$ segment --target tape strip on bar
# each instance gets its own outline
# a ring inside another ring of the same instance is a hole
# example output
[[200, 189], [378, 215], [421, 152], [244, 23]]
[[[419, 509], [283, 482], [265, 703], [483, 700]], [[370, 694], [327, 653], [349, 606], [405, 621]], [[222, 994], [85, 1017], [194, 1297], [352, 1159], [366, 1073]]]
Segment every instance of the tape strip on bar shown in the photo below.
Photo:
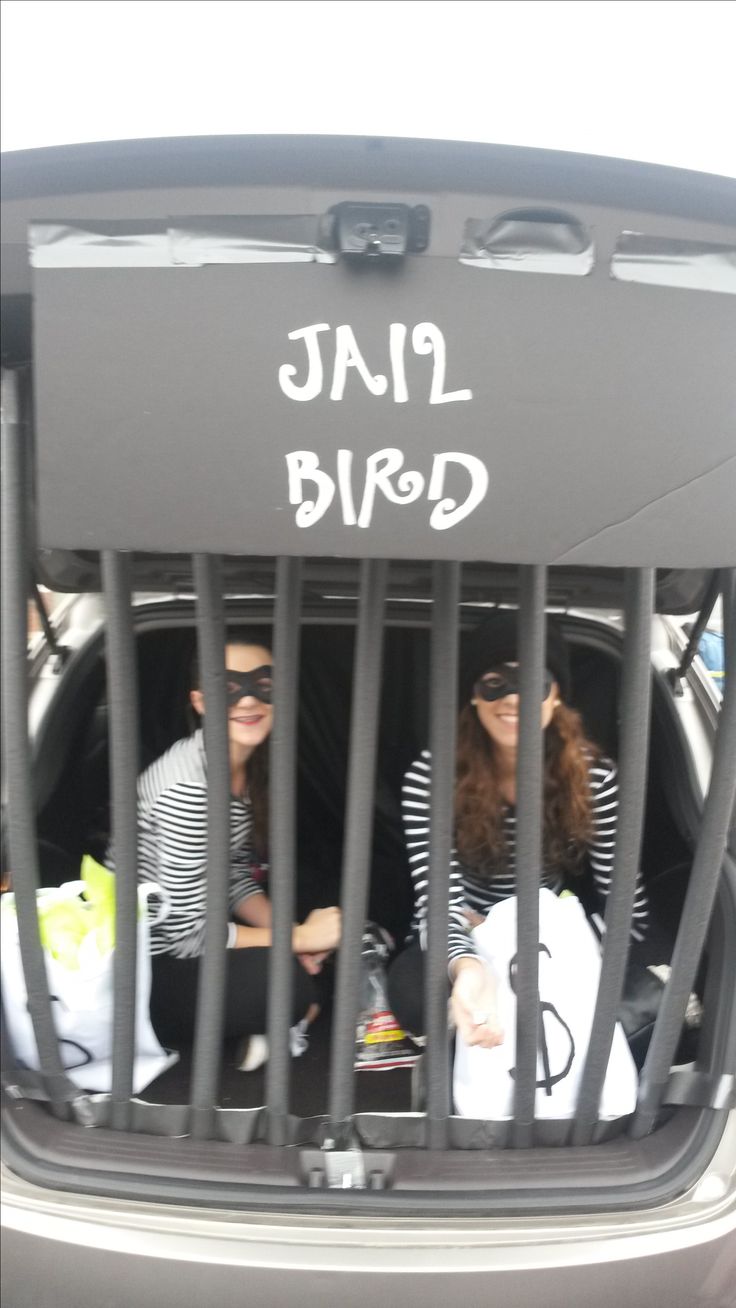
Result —
[[621, 705], [621, 736], [619, 752], [619, 815], [611, 890], [606, 907], [606, 930], [599, 986], [591, 1034], [578, 1100], [571, 1142], [575, 1145], [591, 1144], [609, 1058], [625, 977], [643, 829], [648, 766], [651, 694], [650, 646], [654, 587], [653, 569], [629, 571], [626, 580], [625, 627]]
[[430, 813], [430, 845], [424, 1011], [427, 1037], [426, 1067], [427, 1081], [427, 1148], [438, 1149], [446, 1146], [447, 1120], [450, 1109], [450, 1073], [447, 1020], [447, 975], [448, 959], [449, 871], [453, 833], [453, 807], [457, 718], [458, 646], [458, 623], [460, 588], [460, 564], [435, 562], [433, 576], [434, 601], [431, 640], [430, 699], [430, 746], [432, 758]]
[[192, 1136], [206, 1139], [212, 1132], [214, 1108], [218, 1092], [222, 1051], [226, 973], [226, 948], [230, 855], [230, 776], [225, 683], [225, 635], [221, 560], [217, 556], [195, 555], [193, 559], [198, 621], [197, 630], [201, 685], [206, 707], [203, 724], [207, 771], [207, 847], [208, 853], [204, 950], [200, 963], [192, 1073], [191, 1108]]
[[102, 572], [106, 609], [106, 643], [107, 677], [110, 729], [110, 771], [113, 845], [115, 852], [115, 913], [113, 1052], [111, 1125], [116, 1129], [129, 1130], [131, 1121], [130, 1101], [133, 1091], [136, 997], [137, 916], [137, 827], [138, 705], [137, 668], [131, 610], [130, 556], [105, 550], [102, 556]]
[[705, 803], [701, 828], [672, 961], [672, 971], [663, 996], [653, 1035], [641, 1075], [638, 1107], [631, 1128], [633, 1139], [641, 1138], [653, 1129], [666, 1087], [703, 947], [716, 893], [736, 796], [736, 663], [733, 631], [736, 614], [734, 593], [736, 570], [724, 571], [723, 603], [726, 661], [725, 686], [714, 750], [710, 783]]
[[39, 932], [36, 894], [40, 885], [28, 726], [27, 641], [27, 605], [31, 572], [28, 541], [26, 461], [27, 433], [21, 416], [18, 378], [13, 372], [2, 371], [2, 628], [4, 765], [6, 770], [8, 829], [8, 856], [17, 908], [20, 949], [31, 1017], [46, 1091], [57, 1116], [66, 1116], [63, 1100], [80, 1095], [64, 1074], [54, 1027]]
[[270, 894], [273, 913], [271, 963], [269, 970], [268, 1025], [269, 1058], [266, 1073], [266, 1093], [269, 1144], [280, 1145], [287, 1143], [290, 1069], [289, 1030], [291, 1009], [292, 949], [292, 927], [296, 914], [296, 791], [301, 587], [301, 563], [299, 559], [282, 557], [277, 560], [274, 628], [275, 708], [270, 747], [269, 827]]
[[383, 624], [388, 568], [386, 560], [364, 560], [361, 564], [360, 598], [353, 681], [348, 768], [345, 840], [342, 877], [342, 938], [338, 957], [330, 1068], [329, 1113], [336, 1144], [349, 1129], [348, 1124], [354, 1110], [354, 1055], [361, 975], [361, 941], [367, 909], [373, 826], [376, 758], [383, 646]]
[[538, 965], [539, 933], [539, 892], [542, 857], [542, 802], [543, 746], [540, 711], [543, 698], [546, 628], [545, 602], [546, 588], [546, 568], [538, 565], [520, 567], [519, 650], [520, 674], [520, 712], [517, 786], [516, 884], [517, 890], [517, 944], [516, 977], [517, 1015], [513, 1145], [518, 1148], [530, 1147], [533, 1142], [539, 1025]]
[[[450, 1117], [447, 1124], [448, 1149], [463, 1151], [462, 1166], [466, 1192], [488, 1192], [489, 1151], [507, 1147], [513, 1122]], [[351, 1163], [360, 1158], [359, 1147], [372, 1150], [422, 1150], [427, 1147], [428, 1123], [424, 1113], [362, 1113], [353, 1116], [354, 1146], [349, 1152]], [[255, 1143], [267, 1143], [266, 1109], [261, 1106], [250, 1108], [214, 1108], [212, 1139], [240, 1146]], [[132, 1131], [148, 1136], [169, 1139], [187, 1135], [189, 1107], [178, 1104], [162, 1104], [136, 1099], [132, 1101]], [[697, 1106], [726, 1107], [733, 1092], [731, 1076], [722, 1076], [690, 1086], [681, 1081], [673, 1082], [673, 1100], [679, 1103], [686, 1098]], [[290, 1114], [286, 1126], [286, 1145], [319, 1147], [330, 1130], [326, 1115], [301, 1118]], [[555, 1119], [538, 1120], [535, 1127], [538, 1147], [563, 1147], [569, 1122]], [[110, 1097], [97, 1093], [85, 1101], [86, 1120], [79, 1125], [108, 1128], [111, 1124]], [[280, 1185], [286, 1179], [265, 1162], [259, 1177], [250, 1170], [260, 1165], [252, 1156], [244, 1162], [243, 1181], [248, 1170], [250, 1185]], [[617, 1139], [621, 1124], [609, 1121], [597, 1123], [594, 1139], [596, 1144]], [[314, 1158], [294, 1158], [302, 1170], [312, 1162], [324, 1171], [325, 1155], [322, 1151]], [[401, 1188], [406, 1194], [413, 1189], [405, 1174], [414, 1170], [405, 1154], [400, 1164], [405, 1177]], [[372, 1171], [373, 1157], [362, 1161]], [[153, 1153], [153, 1170], [161, 1163]], [[426, 1186], [420, 1182], [418, 1191], [426, 1193]], [[34, 1098], [31, 1092], [25, 1092], [23, 1098]], [[413, 1174], [422, 1179], [419, 1170]]]
[[676, 1069], [670, 1075], [662, 1100], [663, 1104], [713, 1108], [715, 1111], [736, 1109], [736, 1077], [731, 1073], [709, 1073], [688, 1069]]

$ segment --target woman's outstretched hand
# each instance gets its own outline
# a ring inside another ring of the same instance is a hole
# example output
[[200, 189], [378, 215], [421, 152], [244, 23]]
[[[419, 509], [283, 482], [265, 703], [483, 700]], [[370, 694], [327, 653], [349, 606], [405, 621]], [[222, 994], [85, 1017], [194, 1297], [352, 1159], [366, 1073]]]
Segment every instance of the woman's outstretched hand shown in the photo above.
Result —
[[455, 976], [451, 994], [451, 1012], [458, 1031], [467, 1045], [492, 1048], [503, 1043], [504, 1033], [498, 1021], [495, 979], [489, 967], [477, 958], [464, 957], [454, 963]]

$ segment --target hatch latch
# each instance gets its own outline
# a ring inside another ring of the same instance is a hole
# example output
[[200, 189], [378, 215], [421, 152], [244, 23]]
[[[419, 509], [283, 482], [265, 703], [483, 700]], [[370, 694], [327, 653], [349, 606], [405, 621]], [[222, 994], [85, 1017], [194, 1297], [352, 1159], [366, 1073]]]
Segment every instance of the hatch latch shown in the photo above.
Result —
[[381, 203], [344, 201], [332, 207], [330, 213], [334, 218], [333, 240], [340, 253], [347, 258], [374, 259], [397, 259], [408, 253], [422, 253], [429, 244], [430, 212], [426, 205], [411, 206], [400, 203]]
[[327, 1137], [321, 1149], [304, 1149], [300, 1151], [300, 1170], [303, 1183], [311, 1189], [372, 1190], [384, 1190], [390, 1187], [393, 1177], [395, 1156], [392, 1152], [373, 1151], [365, 1152], [354, 1144], [347, 1148], [335, 1148], [336, 1142]]

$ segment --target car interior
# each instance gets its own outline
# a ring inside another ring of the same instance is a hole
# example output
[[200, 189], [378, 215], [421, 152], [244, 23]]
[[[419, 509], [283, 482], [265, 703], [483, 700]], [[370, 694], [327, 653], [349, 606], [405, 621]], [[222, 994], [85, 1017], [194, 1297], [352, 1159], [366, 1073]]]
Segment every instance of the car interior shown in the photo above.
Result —
[[[297, 906], [300, 921], [313, 908], [339, 903], [355, 627], [348, 615], [329, 621], [306, 611], [301, 632], [298, 735]], [[42, 881], [54, 885], [75, 878], [85, 852], [103, 861], [110, 836], [108, 711], [103, 637], [67, 668], [67, 683], [39, 745], [39, 830]], [[389, 931], [399, 948], [406, 937], [412, 914], [412, 894], [401, 829], [399, 800], [403, 773], [427, 742], [429, 698], [429, 634], [426, 611], [398, 612], [394, 603], [386, 618], [369, 909], [369, 918]], [[642, 1065], [663, 984], [647, 969], [670, 961], [692, 855], [677, 798], [687, 794], [687, 756], [684, 748], [674, 749], [669, 686], [654, 674], [649, 772], [641, 862], [651, 901], [651, 928], [645, 941], [632, 943], [622, 1017], [636, 1063]], [[197, 725], [187, 699], [196, 640], [190, 604], [147, 606], [137, 632], [140, 771]], [[581, 713], [587, 734], [609, 757], [617, 758], [621, 644], [612, 628], [590, 617], [568, 615], [563, 621], [571, 648], [573, 706]], [[335, 969], [328, 964], [319, 980], [320, 1016], [312, 1028], [308, 1052], [292, 1064], [292, 1112], [307, 1118], [325, 1111], [328, 1091], [330, 1019]], [[416, 1105], [416, 1080], [408, 1069], [357, 1073], [357, 1111], [404, 1112]], [[251, 1107], [263, 1102], [263, 1068], [247, 1073], [236, 1070], [236, 1050], [227, 1048], [223, 1060], [222, 1103]], [[159, 1102], [187, 1102], [190, 1050], [182, 1049], [179, 1063], [148, 1088], [143, 1097]], [[468, 603], [461, 614], [465, 636], [484, 615], [481, 607]], [[240, 601], [228, 610], [229, 625], [254, 624]], [[683, 1033], [681, 1058], [693, 1057], [697, 1045], [697, 1030]], [[582, 878], [579, 893], [589, 912], [597, 908]], [[267, 642], [270, 634], [266, 605], [256, 609]], [[697, 992], [703, 993], [708, 958], [698, 974]]]

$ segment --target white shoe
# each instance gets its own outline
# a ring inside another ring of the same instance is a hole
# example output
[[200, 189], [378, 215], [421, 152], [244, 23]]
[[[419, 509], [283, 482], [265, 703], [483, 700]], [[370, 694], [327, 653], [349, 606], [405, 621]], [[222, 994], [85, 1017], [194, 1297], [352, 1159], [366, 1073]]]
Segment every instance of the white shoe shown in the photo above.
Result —
[[301, 1057], [308, 1047], [309, 1041], [308, 1030], [309, 1024], [306, 1017], [290, 1028], [290, 1051], [292, 1057]]
[[253, 1035], [247, 1040], [244, 1056], [238, 1066], [238, 1070], [249, 1072], [257, 1070], [267, 1061], [269, 1054], [268, 1039], [263, 1035]]
[[[263, 1066], [269, 1056], [269, 1047], [267, 1038], [263, 1034], [250, 1036], [244, 1046], [244, 1053], [242, 1059], [238, 1065], [238, 1070], [246, 1072], [252, 1072]], [[289, 1036], [290, 1052], [292, 1057], [300, 1057], [306, 1051], [309, 1043], [308, 1030], [308, 1022], [304, 1019], [290, 1028]]]
[[415, 1035], [409, 1032], [406, 1032], [408, 1039], [416, 1046], [423, 1049], [427, 1046], [427, 1035]]

